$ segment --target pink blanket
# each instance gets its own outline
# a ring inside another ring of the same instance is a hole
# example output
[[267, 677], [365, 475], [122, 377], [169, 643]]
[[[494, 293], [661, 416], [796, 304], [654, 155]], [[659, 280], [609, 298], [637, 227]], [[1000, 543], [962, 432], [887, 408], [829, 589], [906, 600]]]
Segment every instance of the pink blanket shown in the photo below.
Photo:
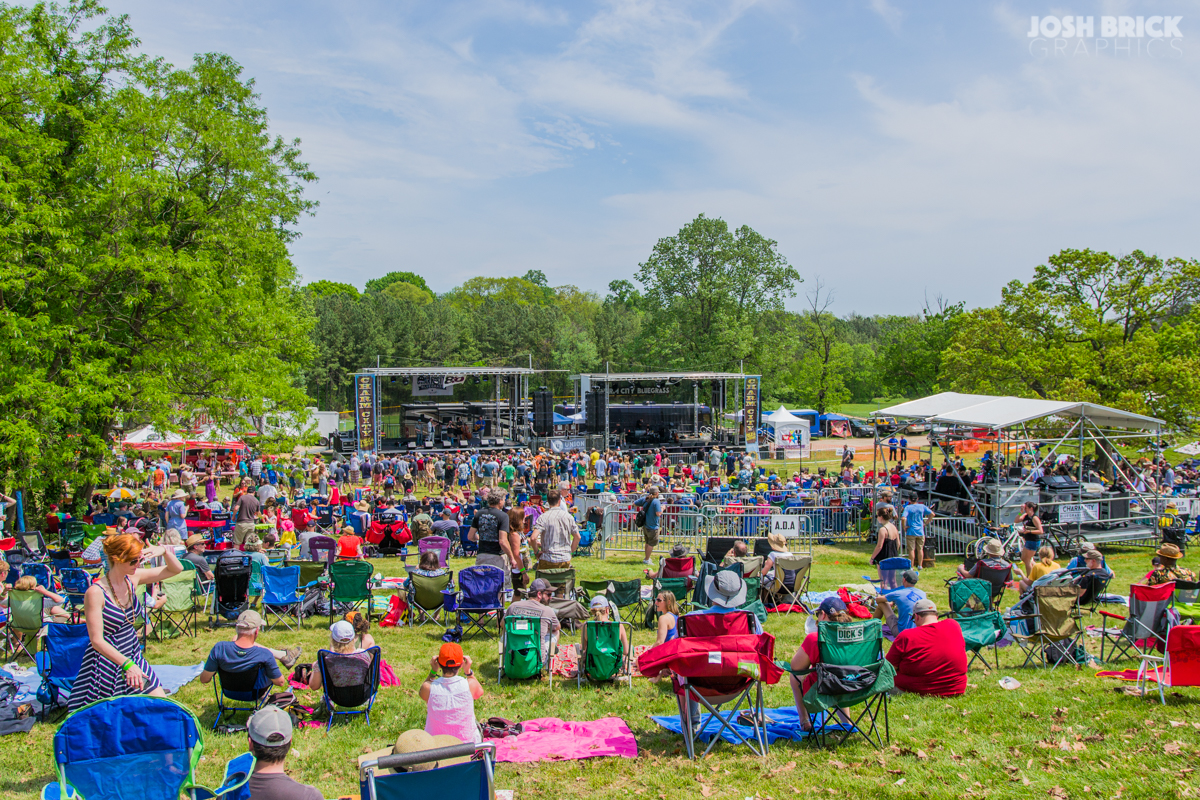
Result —
[[570, 722], [555, 718], [534, 719], [524, 722], [524, 732], [519, 736], [492, 740], [496, 745], [496, 762], [529, 762], [586, 759], [596, 757], [637, 757], [636, 739], [624, 721], [616, 716], [588, 722]]

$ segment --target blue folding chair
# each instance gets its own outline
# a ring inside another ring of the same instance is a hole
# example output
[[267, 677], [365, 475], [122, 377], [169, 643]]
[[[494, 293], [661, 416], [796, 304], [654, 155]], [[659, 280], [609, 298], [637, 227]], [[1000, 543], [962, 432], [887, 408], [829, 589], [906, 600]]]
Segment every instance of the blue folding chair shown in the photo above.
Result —
[[[272, 616], [290, 630], [295, 630], [288, 620], [294, 619], [296, 626], [302, 625], [301, 608], [303, 594], [299, 585], [300, 577], [300, 566], [280, 567], [267, 566], [261, 568], [261, 577], [263, 589], [261, 601], [266, 629], [272, 629]], [[307, 585], [314, 585], [315, 581]]]
[[478, 542], [470, 540], [468, 536], [470, 528], [469, 524], [460, 526], [459, 549], [459, 555], [462, 557], [472, 557], [476, 555], [478, 551]]
[[254, 768], [254, 757], [246, 752], [227, 763], [225, 783], [214, 791], [196, 784], [196, 768], [203, 754], [203, 740], [198, 720], [188, 709], [169, 699], [136, 694], [102, 700], [75, 711], [61, 724], [54, 737], [54, 754], [57, 780], [42, 787], [42, 800], [177, 800], [182, 792], [194, 800], [249, 800], [248, 780]]
[[[382, 656], [380, 647], [376, 645], [364, 651], [372, 657], [368, 661], [358, 658], [358, 654], [340, 654], [325, 650], [318, 651], [317, 666], [321, 675], [324, 700], [329, 716], [327, 731], [331, 728], [336, 716], [364, 715], [366, 722], [370, 725], [370, 712], [379, 688]], [[329, 669], [330, 662], [335, 660], [344, 661], [339, 671], [343, 679], [340, 683], [333, 681]]]
[[459, 574], [459, 596], [457, 602], [457, 607], [460, 625], [464, 625], [463, 638], [471, 638], [472, 632], [487, 637], [491, 636], [490, 624], [495, 621], [497, 637], [503, 624], [504, 604], [504, 573], [502, 569], [489, 565], [477, 565], [463, 568]]
[[55, 588], [52, 574], [49, 565], [43, 563], [33, 562], [26, 562], [22, 565], [21, 572], [22, 577], [29, 576], [33, 576], [39, 585], [53, 592]]
[[83, 657], [89, 645], [87, 628], [85, 624], [70, 625], [61, 623], [48, 623], [46, 629], [42, 650], [35, 655], [38, 672], [42, 680], [36, 695], [43, 706], [41, 713], [43, 719], [54, 709], [65, 704], [72, 690], [74, 681], [80, 670]]
[[213, 726], [214, 731], [219, 725], [223, 715], [227, 714], [231, 717], [240, 711], [246, 711], [252, 714], [263, 706], [269, 694], [271, 683], [262, 666], [254, 669], [232, 672], [218, 668], [213, 684], [218, 710]]
[[[495, 743], [488, 742], [480, 744], [468, 743], [363, 761], [360, 765], [360, 800], [406, 800], [417, 797], [437, 797], [443, 800], [489, 800], [493, 795], [494, 761]], [[414, 766], [446, 759], [468, 757], [473, 760], [434, 769], [377, 774], [379, 770], [410, 769]]]
[[50, 551], [49, 560], [49, 565], [52, 570], [59, 573], [66, 568], [74, 568], [78, 566], [77, 560], [71, 557], [64, 551]]
[[93, 576], [83, 569], [71, 567], [66, 567], [60, 570], [58, 574], [62, 589], [62, 594], [66, 597], [74, 621], [82, 619], [84, 596], [93, 581]]

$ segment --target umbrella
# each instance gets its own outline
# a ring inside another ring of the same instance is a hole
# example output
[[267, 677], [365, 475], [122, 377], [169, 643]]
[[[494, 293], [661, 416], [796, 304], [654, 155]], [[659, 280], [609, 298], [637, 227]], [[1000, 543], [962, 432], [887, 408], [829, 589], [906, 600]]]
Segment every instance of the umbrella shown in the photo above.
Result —
[[135, 493], [124, 487], [119, 487], [112, 490], [107, 494], [107, 498], [111, 500], [132, 499], [136, 497]]

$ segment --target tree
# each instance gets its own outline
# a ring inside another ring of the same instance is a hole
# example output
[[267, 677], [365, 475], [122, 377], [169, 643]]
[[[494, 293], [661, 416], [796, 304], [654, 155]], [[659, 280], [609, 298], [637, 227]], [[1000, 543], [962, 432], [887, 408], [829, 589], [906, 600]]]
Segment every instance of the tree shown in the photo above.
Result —
[[320, 280], [307, 284], [304, 288], [306, 292], [316, 297], [327, 297], [337, 294], [341, 294], [356, 298], [360, 295], [357, 288], [350, 284], [335, 282], [324, 280]]
[[433, 295], [429, 292], [414, 284], [402, 281], [398, 281], [388, 285], [381, 293], [418, 305], [427, 305], [433, 301]]
[[963, 313], [963, 304], [951, 304], [938, 297], [936, 311], [926, 307], [921, 316], [883, 318], [879, 356], [879, 380], [886, 392], [907, 397], [918, 397], [935, 393], [938, 389], [938, 378], [941, 371], [943, 354], [953, 338]]
[[808, 308], [801, 316], [800, 339], [805, 349], [796, 364], [795, 383], [801, 400], [809, 404], [821, 414], [834, 410], [850, 399], [845, 379], [853, 357], [853, 348], [840, 338], [838, 320], [828, 309], [832, 304], [834, 296], [818, 278], [813, 289], [807, 294]]
[[380, 292], [397, 282], [407, 283], [418, 287], [431, 295], [434, 294], [422, 277], [412, 272], [402, 271], [393, 271], [379, 278], [368, 280], [365, 285], [366, 293]]
[[645, 302], [650, 318], [643, 328], [646, 356], [661, 366], [709, 366], [731, 368], [741, 359], [751, 356], [759, 346], [758, 325], [766, 313], [782, 310], [785, 298], [795, 296], [795, 286], [801, 278], [777, 249], [777, 243], [744, 226], [731, 233], [723, 219], [710, 219], [701, 214], [672, 237], [658, 240], [648, 260], [640, 265], [636, 278], [645, 288]]
[[147, 421], [165, 429], [188, 425], [202, 414], [233, 428], [270, 410], [302, 410], [307, 398], [294, 386], [311, 354], [308, 311], [287, 251], [298, 218], [315, 207], [303, 198], [302, 185], [314, 179], [294, 143], [269, 136], [267, 115], [237, 64], [222, 54], [199, 55], [186, 70], [139, 53], [126, 17], [99, 19], [105, 12], [89, 0], [67, 6], [0, 7], [0, 280], [0, 476], [22, 487], [50, 493], [65, 479], [85, 497], [116, 429]]

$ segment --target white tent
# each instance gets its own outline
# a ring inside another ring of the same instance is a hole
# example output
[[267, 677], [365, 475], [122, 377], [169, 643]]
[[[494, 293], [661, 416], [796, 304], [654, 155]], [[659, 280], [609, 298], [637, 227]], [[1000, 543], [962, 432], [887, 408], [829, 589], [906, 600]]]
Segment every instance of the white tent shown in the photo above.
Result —
[[803, 424], [808, 425], [807, 421], [793, 414], [781, 405], [778, 410], [774, 412], [767, 417], [767, 421], [776, 427], [779, 423]]
[[1076, 419], [1085, 418], [1094, 425], [1105, 427], [1134, 429], [1152, 431], [1162, 428], [1165, 422], [1155, 418], [1092, 403], [999, 396], [974, 395], [947, 392], [900, 404], [873, 412], [871, 416], [916, 418], [938, 423], [1000, 429], [1051, 416]]
[[781, 406], [778, 410], [769, 415], [766, 419], [773, 429], [775, 446], [782, 449], [786, 452], [799, 450], [800, 458], [809, 457], [811, 448], [810, 433], [810, 425], [808, 421], [791, 413], [785, 407]]

